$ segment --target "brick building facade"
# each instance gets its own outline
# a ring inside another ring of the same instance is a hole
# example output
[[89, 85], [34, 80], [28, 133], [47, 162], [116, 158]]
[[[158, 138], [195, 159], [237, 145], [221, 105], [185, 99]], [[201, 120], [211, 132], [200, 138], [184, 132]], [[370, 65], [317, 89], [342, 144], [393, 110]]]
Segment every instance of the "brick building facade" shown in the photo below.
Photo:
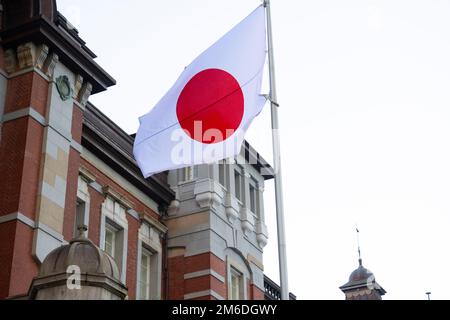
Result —
[[27, 295], [33, 279], [37, 275], [40, 265], [51, 251], [68, 242], [75, 236], [79, 225], [87, 225], [89, 239], [112, 257], [118, 266], [122, 283], [126, 285], [129, 299], [264, 299], [265, 285], [262, 254], [268, 237], [264, 219], [263, 193], [265, 180], [273, 177], [272, 169], [249, 144], [245, 143], [239, 156], [224, 163], [184, 168], [163, 173], [144, 179], [132, 155], [133, 136], [127, 134], [88, 101], [90, 95], [104, 91], [116, 81], [94, 61], [95, 56], [87, 47], [76, 31], [57, 10], [55, 0], [2, 0], [1, 4], [0, 93], [0, 298], [22, 297]]

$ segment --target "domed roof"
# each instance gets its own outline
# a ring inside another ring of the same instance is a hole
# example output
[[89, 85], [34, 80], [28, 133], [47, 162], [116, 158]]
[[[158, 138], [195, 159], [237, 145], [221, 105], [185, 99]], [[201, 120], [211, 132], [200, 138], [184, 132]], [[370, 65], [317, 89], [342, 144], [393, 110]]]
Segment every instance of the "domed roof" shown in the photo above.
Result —
[[376, 283], [375, 282], [375, 277], [373, 273], [362, 265], [362, 261], [363, 260], [359, 259], [359, 264], [358, 268], [353, 271], [350, 275], [348, 282], [342, 286], [341, 285], [341, 289], [358, 286], [365, 286]]
[[365, 281], [372, 277], [372, 280], [374, 276], [372, 272], [364, 267], [360, 263], [359, 267], [352, 272], [349, 278], [349, 282], [351, 282], [353, 283]]
[[40, 268], [39, 277], [41, 277], [55, 274], [66, 273], [69, 266], [77, 266], [80, 268], [81, 274], [100, 274], [112, 278], [116, 280], [120, 280], [120, 275], [119, 270], [113, 258], [103, 251], [101, 250], [90, 240], [84, 234], [87, 228], [84, 226], [80, 228], [80, 235], [72, 240], [71, 240], [69, 244], [58, 247], [47, 255]]

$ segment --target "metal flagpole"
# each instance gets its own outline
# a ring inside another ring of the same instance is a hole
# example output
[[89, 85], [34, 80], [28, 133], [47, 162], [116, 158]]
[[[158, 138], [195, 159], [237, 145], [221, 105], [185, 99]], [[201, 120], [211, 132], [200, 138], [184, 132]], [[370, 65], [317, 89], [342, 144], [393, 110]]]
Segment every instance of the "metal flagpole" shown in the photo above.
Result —
[[264, 0], [264, 5], [266, 9], [267, 25], [268, 49], [269, 74], [270, 88], [271, 115], [272, 131], [274, 169], [275, 173], [274, 179], [275, 181], [275, 190], [276, 206], [277, 226], [278, 246], [280, 279], [281, 299], [284, 300], [289, 300], [286, 247], [284, 214], [283, 201], [282, 181], [280, 155], [280, 143], [279, 132], [278, 111], [278, 107], [275, 80], [275, 73], [273, 45], [271, 19], [270, 0]]

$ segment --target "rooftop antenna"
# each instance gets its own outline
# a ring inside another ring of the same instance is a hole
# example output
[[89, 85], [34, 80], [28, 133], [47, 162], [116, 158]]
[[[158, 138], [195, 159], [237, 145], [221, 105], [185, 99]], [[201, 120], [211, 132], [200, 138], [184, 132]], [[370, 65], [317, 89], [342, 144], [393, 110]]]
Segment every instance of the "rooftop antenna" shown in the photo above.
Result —
[[356, 225], [357, 241], [358, 250], [358, 254], [359, 260], [358, 258], [359, 264], [361, 267], [362, 265], [361, 253], [360, 248], [359, 233], [359, 230], [357, 226]]
[[431, 292], [426, 292], [426, 294], [428, 298], [428, 300], [431, 300], [430, 296], [431, 294]]

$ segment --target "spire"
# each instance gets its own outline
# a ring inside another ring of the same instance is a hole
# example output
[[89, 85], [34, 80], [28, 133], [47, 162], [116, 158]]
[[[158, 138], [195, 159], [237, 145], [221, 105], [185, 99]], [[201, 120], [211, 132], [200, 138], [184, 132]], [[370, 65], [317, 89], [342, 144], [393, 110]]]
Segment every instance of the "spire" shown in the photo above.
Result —
[[359, 266], [362, 266], [361, 252], [360, 248], [359, 235], [359, 230], [357, 226], [356, 225], [357, 238], [358, 254], [359, 260], [358, 258], [359, 264]]
[[375, 277], [373, 273], [369, 270], [362, 266], [362, 262], [360, 245], [359, 236], [359, 230], [356, 225], [357, 246], [358, 250], [358, 259], [359, 265], [350, 275], [348, 282], [339, 288], [344, 292], [347, 300], [381, 300], [386, 291], [375, 281]]

